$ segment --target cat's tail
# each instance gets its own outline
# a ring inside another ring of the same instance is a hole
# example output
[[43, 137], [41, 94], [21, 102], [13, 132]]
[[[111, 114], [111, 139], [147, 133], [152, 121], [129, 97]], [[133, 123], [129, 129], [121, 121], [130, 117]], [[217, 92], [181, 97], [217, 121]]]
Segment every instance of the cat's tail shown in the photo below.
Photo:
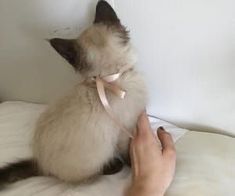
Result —
[[40, 175], [39, 172], [37, 165], [35, 161], [30, 159], [28, 160], [24, 160], [14, 163], [8, 165], [2, 168], [0, 168], [0, 190], [1, 190], [7, 185], [24, 179], [35, 176], [39, 176]]

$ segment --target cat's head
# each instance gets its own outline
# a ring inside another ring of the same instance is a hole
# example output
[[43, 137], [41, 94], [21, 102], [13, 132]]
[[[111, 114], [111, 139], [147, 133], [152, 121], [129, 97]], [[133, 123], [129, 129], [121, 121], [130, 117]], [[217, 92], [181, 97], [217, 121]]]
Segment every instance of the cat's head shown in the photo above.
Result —
[[72, 65], [76, 71], [78, 71], [86, 77], [89, 77], [101, 75], [101, 76], [114, 73], [119, 71], [125, 66], [132, 66], [136, 63], [136, 59], [132, 49], [129, 38], [129, 34], [125, 27], [121, 23], [115, 12], [111, 6], [105, 1], [102, 0], [97, 3], [96, 9], [96, 13], [93, 25], [81, 33], [81, 34], [78, 38], [70, 40], [66, 39], [55, 38], [50, 40], [50, 43], [54, 49]]

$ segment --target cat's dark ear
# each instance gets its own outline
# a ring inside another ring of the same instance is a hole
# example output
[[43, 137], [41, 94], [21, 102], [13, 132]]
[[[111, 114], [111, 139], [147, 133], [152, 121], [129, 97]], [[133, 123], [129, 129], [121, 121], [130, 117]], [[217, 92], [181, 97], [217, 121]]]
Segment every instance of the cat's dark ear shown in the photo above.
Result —
[[75, 68], [76, 68], [76, 64], [78, 59], [78, 52], [76, 48], [76, 44], [77, 44], [75, 40], [62, 39], [58, 38], [53, 38], [55, 39], [50, 39], [49, 41], [52, 47], [63, 57]]
[[100, 0], [97, 4], [96, 9], [96, 13], [94, 23], [98, 23], [111, 24], [109, 25], [116, 24], [120, 24], [120, 21], [116, 14], [114, 10], [106, 1], [102, 0]]

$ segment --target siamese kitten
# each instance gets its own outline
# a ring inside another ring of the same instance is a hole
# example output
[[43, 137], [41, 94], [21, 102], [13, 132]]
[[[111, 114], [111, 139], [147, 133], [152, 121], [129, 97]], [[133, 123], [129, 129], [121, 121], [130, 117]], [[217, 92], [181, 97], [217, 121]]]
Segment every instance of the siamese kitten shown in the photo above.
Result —
[[[0, 184], [13, 182], [33, 176], [41, 175], [50, 176], [54, 176], [64, 181], [74, 183], [86, 180], [102, 173], [106, 165], [113, 161], [118, 154], [125, 158], [128, 156], [129, 138], [127, 134], [121, 130], [109, 116], [102, 105], [95, 86], [88, 85], [85, 81], [76, 85], [70, 93], [56, 103], [52, 105], [42, 114], [37, 123], [35, 133], [33, 140], [33, 156], [32, 160], [27, 160], [17, 163], [15, 163], [0, 170]], [[69, 40], [56, 38], [49, 41], [52, 47], [73, 66], [76, 71], [80, 73], [84, 81], [92, 77], [97, 76], [101, 77], [116, 73], [121, 70], [124, 72], [116, 82], [120, 87], [126, 91], [126, 95], [123, 100], [110, 91], [106, 90], [107, 97], [115, 115], [128, 130], [133, 131], [136, 125], [138, 117], [145, 107], [147, 100], [147, 94], [145, 85], [139, 73], [135, 70], [136, 58], [130, 43], [128, 31], [122, 25], [116, 14], [110, 5], [105, 1], [99, 1], [96, 8], [96, 15], [93, 25], [87, 29], [76, 39]]]

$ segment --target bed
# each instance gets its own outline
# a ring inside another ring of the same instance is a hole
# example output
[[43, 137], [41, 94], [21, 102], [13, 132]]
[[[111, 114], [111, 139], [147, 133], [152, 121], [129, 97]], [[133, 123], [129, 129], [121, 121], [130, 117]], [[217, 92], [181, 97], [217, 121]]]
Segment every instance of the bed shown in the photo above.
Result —
[[[194, 131], [180, 128], [161, 120], [151, 119], [153, 131], [160, 126], [164, 126], [172, 135], [176, 144], [177, 154], [177, 164], [176, 175], [173, 183], [165, 196], [219, 196], [224, 195], [229, 196], [233, 196], [235, 192], [235, 147], [235, 138], [217, 134]], [[31, 152], [30, 143], [34, 128], [35, 122], [40, 114], [45, 110], [46, 105], [38, 104], [34, 104], [23, 102], [3, 102], [0, 106], [0, 167], [16, 160], [31, 157]], [[102, 176], [89, 184], [75, 185], [69, 185], [59, 181], [51, 177], [35, 177], [13, 184], [7, 189], [0, 192], [0, 196], [16, 196], [20, 195], [29, 196], [108, 196], [121, 196], [130, 182], [131, 173], [129, 168], [124, 168], [120, 173], [109, 176]]]

